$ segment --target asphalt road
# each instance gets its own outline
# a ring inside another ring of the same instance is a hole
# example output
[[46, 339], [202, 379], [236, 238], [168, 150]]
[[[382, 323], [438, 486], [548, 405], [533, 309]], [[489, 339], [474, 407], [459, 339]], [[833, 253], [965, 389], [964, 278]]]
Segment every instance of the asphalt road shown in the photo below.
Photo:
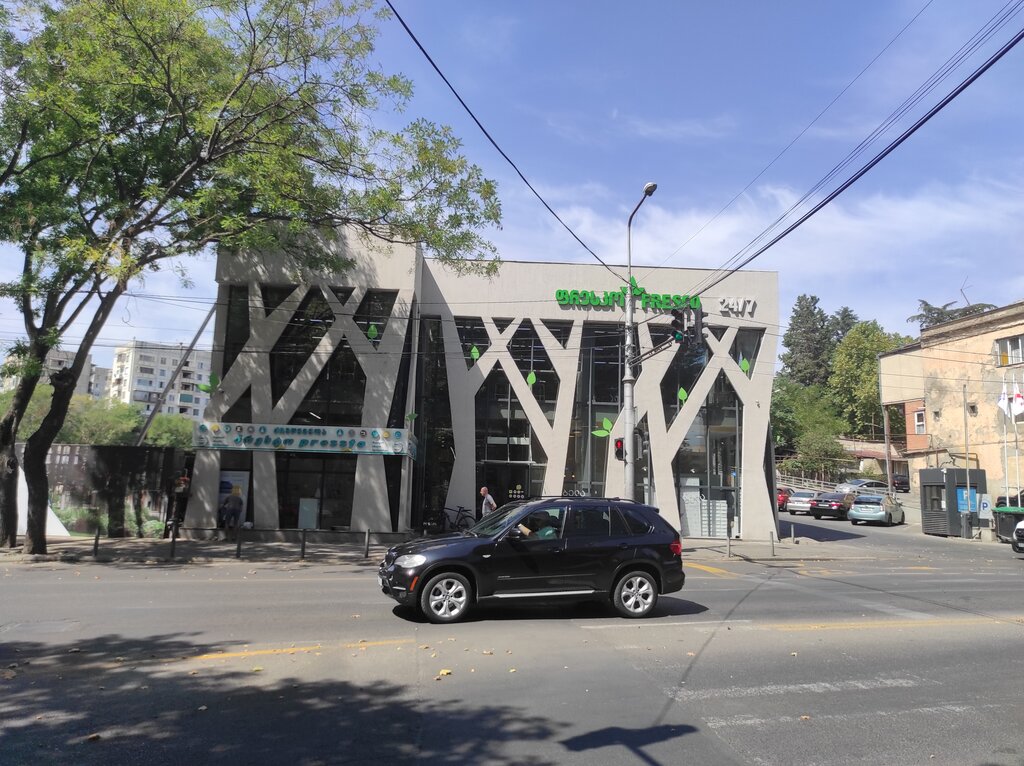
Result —
[[0, 762], [7, 764], [342, 764], [951, 764], [1024, 764], [1024, 703], [1020, 692], [1024, 627], [1021, 579], [1024, 560], [1005, 547], [925, 537], [913, 525], [888, 529], [796, 516], [799, 537], [835, 542], [832, 560], [691, 561], [685, 591], [663, 599], [653, 619], [628, 622], [598, 604], [490, 609], [457, 626], [433, 627], [378, 593], [372, 565], [196, 564], [3, 564], [0, 609]]

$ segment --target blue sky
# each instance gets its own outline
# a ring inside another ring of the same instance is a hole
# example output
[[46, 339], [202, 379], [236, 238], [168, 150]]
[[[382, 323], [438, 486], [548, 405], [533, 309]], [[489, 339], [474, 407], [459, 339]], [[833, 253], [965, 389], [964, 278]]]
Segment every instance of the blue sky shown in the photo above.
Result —
[[[603, 0], [499, 3], [392, 0], [416, 35], [495, 139], [577, 234], [605, 261], [625, 262], [625, 222], [648, 180], [659, 184], [633, 223], [633, 260], [641, 277], [645, 264], [717, 268], [755, 237], [840, 162], [1005, 6], [1006, 2], [944, 0], [873, 3], [656, 2], [628, 4]], [[961, 299], [961, 286], [972, 302], [1008, 303], [1024, 298], [1024, 275], [1018, 264], [1024, 233], [1024, 117], [1020, 83], [1024, 80], [1024, 43], [850, 190], [751, 265], [779, 272], [783, 322], [799, 293], [816, 294], [827, 312], [848, 304], [864, 319], [877, 318], [888, 330], [916, 333], [905, 321], [922, 297], [935, 305]], [[395, 19], [383, 22], [377, 50], [383, 68], [407, 75], [416, 92], [403, 120], [421, 116], [454, 127], [469, 158], [498, 182], [504, 212], [502, 229], [489, 233], [505, 260], [587, 261], [592, 259], [546, 211], [484, 138]], [[135, 299], [115, 312], [93, 357], [105, 364], [116, 341], [133, 337], [187, 342], [206, 312], [200, 304], [172, 312], [167, 305]], [[1007, 23], [839, 178], [844, 178], [928, 109], [1024, 25], [1024, 12]], [[185, 291], [171, 275], [153, 275], [139, 293], [213, 298], [212, 261], [194, 267], [195, 288]], [[878, 55], [878, 59], [768, 171], [751, 182]], [[12, 338], [20, 323], [9, 304], [0, 304], [0, 339]], [[750, 183], [749, 189], [715, 219], [717, 212]]]

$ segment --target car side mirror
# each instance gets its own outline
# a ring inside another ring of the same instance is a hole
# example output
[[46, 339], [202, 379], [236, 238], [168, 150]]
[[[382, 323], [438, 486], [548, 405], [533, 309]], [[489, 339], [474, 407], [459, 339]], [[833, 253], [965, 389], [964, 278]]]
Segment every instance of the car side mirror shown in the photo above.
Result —
[[518, 525], [512, 527], [508, 532], [505, 539], [516, 541], [523, 539], [523, 534]]

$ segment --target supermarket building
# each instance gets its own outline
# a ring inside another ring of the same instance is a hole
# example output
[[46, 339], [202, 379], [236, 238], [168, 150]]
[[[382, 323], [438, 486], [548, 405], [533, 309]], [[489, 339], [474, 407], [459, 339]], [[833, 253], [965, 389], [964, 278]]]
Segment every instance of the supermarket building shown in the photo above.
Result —
[[[247, 519], [260, 530], [307, 529], [398, 532], [416, 528], [425, 510], [458, 505], [479, 509], [478, 487], [486, 484], [497, 502], [542, 495], [623, 496], [624, 469], [614, 453], [614, 437], [622, 436], [623, 320], [627, 293], [621, 281], [601, 265], [582, 263], [504, 262], [496, 277], [460, 276], [411, 247], [395, 246], [381, 254], [353, 236], [337, 242], [353, 266], [339, 275], [306, 272], [278, 253], [219, 258], [212, 395], [195, 433], [196, 456], [188, 514], [189, 526], [213, 526], [219, 500], [235, 486], [245, 498]], [[699, 298], [704, 314], [704, 344], [670, 346], [637, 366], [635, 392], [637, 432], [636, 498], [651, 503], [686, 537], [725, 537], [730, 515], [735, 537], [764, 540], [777, 531], [769, 427], [778, 322], [777, 274], [759, 271], [736, 272], [704, 294], [698, 291], [709, 270], [637, 267], [634, 295], [638, 347], [641, 354], [670, 338], [670, 309]]]

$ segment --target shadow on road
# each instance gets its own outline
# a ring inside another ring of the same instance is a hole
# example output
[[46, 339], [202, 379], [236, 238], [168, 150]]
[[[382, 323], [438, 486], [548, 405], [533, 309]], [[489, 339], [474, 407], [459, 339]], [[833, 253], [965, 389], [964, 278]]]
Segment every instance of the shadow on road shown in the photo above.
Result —
[[[854, 527], [846, 520], [838, 519], [831, 519], [832, 524], [824, 526], [796, 521], [794, 517], [779, 519], [779, 529], [780, 537], [784, 540], [791, 537], [795, 531], [796, 537], [822, 542], [850, 540], [862, 538], [865, 536], [851, 531]], [[824, 519], [822, 523], [828, 523]]]
[[[254, 672], [261, 658], [237, 660], [226, 665], [218, 661], [186, 660], [215, 650], [183, 633], [137, 639], [116, 635], [66, 643], [4, 642], [1, 646], [0, 751], [6, 764], [71, 764], [145, 763], [149, 766], [216, 763], [375, 764], [528, 764], [542, 766], [556, 762], [515, 752], [510, 744], [549, 741], [568, 724], [532, 715], [526, 710], [506, 704], [470, 705], [450, 700], [438, 705], [423, 704], [419, 690], [387, 682], [361, 684], [339, 678], [313, 681]], [[325, 663], [326, 672], [338, 672], [332, 664]]]
[[[583, 601], [574, 603], [516, 604], [485, 604], [476, 606], [466, 617], [465, 622], [500, 621], [559, 620], [578, 620], [605, 619], [616, 617], [617, 613], [608, 603], [601, 601]], [[707, 611], [708, 607], [697, 603], [667, 596], [661, 596], [652, 614], [643, 621], [655, 620], [659, 618], [698, 614]], [[406, 621], [422, 624], [430, 622], [416, 609], [410, 606], [396, 605], [392, 611], [395, 616]]]

